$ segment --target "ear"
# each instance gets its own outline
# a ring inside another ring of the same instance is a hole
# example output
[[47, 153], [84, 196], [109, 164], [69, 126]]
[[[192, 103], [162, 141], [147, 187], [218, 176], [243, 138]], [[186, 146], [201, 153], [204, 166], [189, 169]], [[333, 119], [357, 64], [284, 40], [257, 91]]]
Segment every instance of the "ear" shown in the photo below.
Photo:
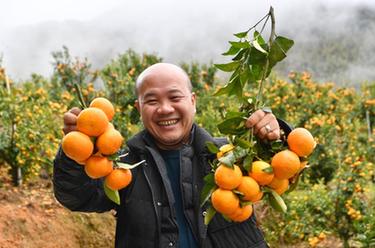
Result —
[[140, 105], [138, 100], [135, 100], [134, 107], [135, 105], [135, 107], [138, 111], [140, 114]]
[[191, 97], [192, 103], [194, 107], [194, 113], [196, 113], [196, 94], [193, 92], [192, 91]]

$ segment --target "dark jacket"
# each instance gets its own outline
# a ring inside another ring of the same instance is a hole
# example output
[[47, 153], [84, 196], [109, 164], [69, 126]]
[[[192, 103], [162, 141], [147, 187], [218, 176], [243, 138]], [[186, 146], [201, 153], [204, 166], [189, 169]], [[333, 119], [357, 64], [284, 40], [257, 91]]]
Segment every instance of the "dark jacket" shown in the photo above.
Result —
[[[103, 212], [114, 208], [117, 212], [116, 241], [116, 247], [138, 248], [178, 247], [178, 229], [173, 206], [174, 198], [163, 159], [153, 141], [151, 135], [144, 130], [127, 142], [129, 154], [126, 158], [125, 162], [133, 163], [145, 159], [146, 163], [132, 170], [133, 179], [130, 185], [120, 192], [121, 202], [120, 206], [115, 205], [104, 194], [101, 180], [92, 180], [87, 177], [82, 166], [69, 159], [60, 150], [54, 161], [54, 189], [56, 198], [61, 204], [74, 211], [88, 211]], [[220, 214], [216, 214], [208, 226], [204, 226], [203, 217], [205, 210], [200, 208], [200, 193], [204, 183], [202, 178], [211, 170], [208, 161], [213, 157], [206, 149], [206, 141], [211, 141], [221, 146], [220, 141], [211, 137], [204, 129], [194, 125], [191, 144], [185, 145], [181, 150], [181, 189], [184, 211], [187, 220], [200, 247], [231, 248], [256, 248], [267, 247], [262, 234], [256, 224], [254, 216], [242, 223], [232, 223], [223, 219]]]

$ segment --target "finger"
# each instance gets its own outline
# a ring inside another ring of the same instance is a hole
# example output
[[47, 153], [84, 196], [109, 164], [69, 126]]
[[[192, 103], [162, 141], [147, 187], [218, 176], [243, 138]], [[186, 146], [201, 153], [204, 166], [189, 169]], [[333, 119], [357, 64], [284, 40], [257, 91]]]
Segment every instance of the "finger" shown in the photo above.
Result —
[[77, 130], [76, 125], [65, 125], [63, 129], [64, 135], [65, 135], [72, 131], [76, 131]]
[[64, 126], [67, 125], [75, 125], [77, 122], [77, 115], [74, 115], [76, 114], [70, 112], [66, 112], [63, 117], [64, 125]]
[[259, 128], [256, 134], [259, 138], [263, 140], [266, 139], [267, 136], [269, 132], [264, 125], [262, 128], [261, 126], [260, 130]]
[[274, 140], [276, 140], [280, 138], [280, 129], [276, 129], [272, 131], [268, 133], [267, 132], [266, 138], [271, 141]]
[[265, 112], [261, 110], [258, 110], [256, 111], [252, 114], [251, 115], [246, 121], [245, 126], [249, 128], [251, 128], [257, 124], [266, 114]]
[[82, 110], [81, 109], [77, 107], [74, 107], [70, 109], [69, 112], [77, 116], [79, 115], [79, 114]]
[[265, 127], [267, 125], [269, 125], [271, 131], [277, 128], [278, 128], [277, 120], [276, 119], [274, 115], [270, 113], [266, 113], [263, 118], [256, 123], [254, 127], [254, 133], [256, 134], [260, 132], [263, 129], [264, 132], [268, 133], [270, 131], [268, 130], [266, 130]]

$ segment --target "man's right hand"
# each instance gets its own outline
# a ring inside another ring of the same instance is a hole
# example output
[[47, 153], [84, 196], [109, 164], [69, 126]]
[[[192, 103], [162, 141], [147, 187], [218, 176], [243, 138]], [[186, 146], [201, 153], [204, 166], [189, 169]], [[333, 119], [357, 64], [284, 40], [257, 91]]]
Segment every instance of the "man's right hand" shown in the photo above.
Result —
[[77, 117], [82, 110], [77, 107], [74, 107], [64, 114], [63, 118], [64, 124], [63, 131], [65, 135], [70, 132], [76, 130]]

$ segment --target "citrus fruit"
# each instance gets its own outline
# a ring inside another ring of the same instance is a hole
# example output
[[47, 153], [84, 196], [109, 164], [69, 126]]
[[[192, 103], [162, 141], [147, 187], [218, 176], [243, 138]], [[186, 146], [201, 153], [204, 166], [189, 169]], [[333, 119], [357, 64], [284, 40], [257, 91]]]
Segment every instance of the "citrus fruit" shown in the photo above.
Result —
[[130, 169], [116, 168], [118, 169], [114, 169], [105, 179], [105, 183], [107, 187], [113, 190], [119, 190], [129, 185], [129, 184], [132, 180], [132, 173]]
[[262, 161], [254, 161], [252, 164], [251, 171], [249, 171], [249, 176], [253, 178], [254, 180], [258, 182], [259, 185], [265, 185], [271, 182], [274, 175], [272, 171], [272, 168], [270, 164], [266, 162]]
[[113, 168], [113, 162], [106, 157], [98, 156], [94, 155], [87, 159], [87, 160], [84, 167], [86, 174], [91, 178], [95, 179], [100, 178], [106, 176], [112, 172]]
[[277, 194], [281, 195], [288, 189], [289, 185], [289, 180], [287, 179], [279, 179], [276, 177], [274, 177], [270, 184], [267, 185], [274, 190]]
[[89, 107], [81, 111], [77, 118], [77, 130], [86, 134], [90, 136], [92, 136], [96, 137], [102, 134], [107, 129], [109, 121], [106, 115], [101, 109]]
[[70, 158], [76, 161], [84, 161], [90, 157], [93, 151], [94, 147], [94, 146], [90, 138], [90, 137], [83, 133], [76, 131], [72, 131], [65, 135], [62, 140], [62, 148], [65, 154]]
[[308, 156], [312, 153], [316, 145], [316, 143], [312, 135], [307, 129], [303, 128], [296, 128], [290, 132], [287, 138], [287, 142], [290, 150], [294, 152], [299, 156], [301, 157]]
[[253, 203], [255, 203], [261, 200], [264, 194], [261, 190], [256, 196], [250, 198], [249, 200]]
[[246, 201], [250, 201], [253, 198], [257, 196], [260, 191], [260, 188], [258, 183], [252, 178], [248, 176], [243, 176], [240, 185], [236, 189], [244, 195], [242, 199]]
[[236, 165], [233, 166], [233, 168], [227, 166], [223, 164], [220, 164], [216, 170], [214, 176], [215, 179], [215, 183], [221, 188], [231, 190], [235, 188], [241, 183], [242, 173], [240, 168]]
[[238, 222], [242, 222], [246, 220], [250, 217], [253, 212], [253, 208], [251, 204], [249, 204], [247, 205], [242, 207], [238, 207], [236, 211], [227, 217], [233, 221]]
[[116, 153], [120, 148], [124, 140], [120, 132], [113, 128], [113, 126], [109, 125], [105, 132], [98, 137], [95, 144], [99, 152], [100, 153], [104, 155], [110, 155]]
[[112, 120], [114, 115], [115, 115], [115, 111], [114, 107], [111, 102], [107, 99], [102, 97], [98, 97], [94, 99], [93, 99], [90, 104], [89, 107], [93, 107], [101, 109], [106, 115], [109, 121], [111, 121]]
[[220, 158], [226, 153], [233, 150], [235, 147], [234, 148], [233, 144], [226, 144], [224, 145], [219, 148], [219, 153], [218, 151], [217, 156], [218, 160]]
[[218, 212], [227, 215], [234, 213], [239, 206], [239, 199], [232, 191], [219, 188], [212, 193], [211, 197], [211, 201], [212, 205], [215, 209]]
[[272, 158], [271, 163], [275, 177], [279, 179], [288, 179], [292, 177], [299, 171], [300, 167], [300, 162], [299, 158], [297, 154], [287, 149], [286, 149], [275, 154]]

